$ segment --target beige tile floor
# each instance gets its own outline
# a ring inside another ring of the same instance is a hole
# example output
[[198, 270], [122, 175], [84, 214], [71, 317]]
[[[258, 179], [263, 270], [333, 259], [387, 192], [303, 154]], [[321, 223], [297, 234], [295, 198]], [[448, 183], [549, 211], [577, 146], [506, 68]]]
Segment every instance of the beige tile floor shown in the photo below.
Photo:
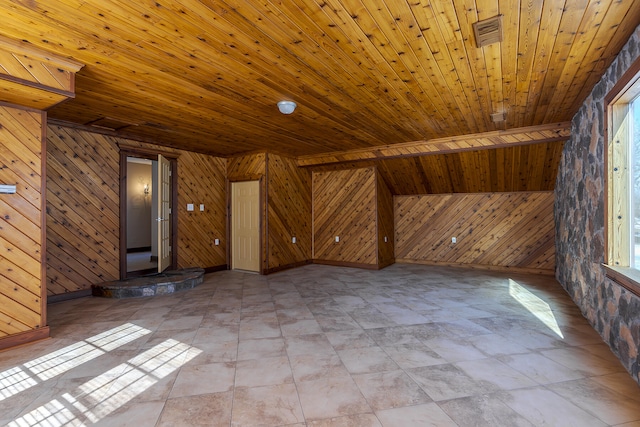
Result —
[[53, 339], [0, 353], [0, 424], [12, 426], [104, 425], [109, 426], [525, 426], [640, 426], [640, 390], [553, 278], [509, 275], [422, 266], [397, 264], [380, 271], [373, 271], [313, 265], [266, 276], [227, 271], [207, 275], [202, 285], [190, 291], [150, 299], [118, 300], [84, 298], [48, 306]]

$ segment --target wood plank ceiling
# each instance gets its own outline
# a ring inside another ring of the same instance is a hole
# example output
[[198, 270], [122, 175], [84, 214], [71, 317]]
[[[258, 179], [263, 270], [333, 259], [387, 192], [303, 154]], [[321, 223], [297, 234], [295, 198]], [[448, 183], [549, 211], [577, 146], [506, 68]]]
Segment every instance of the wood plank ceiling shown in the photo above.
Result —
[[[324, 156], [337, 152], [370, 153], [355, 159], [371, 159], [372, 148], [405, 143], [426, 149], [405, 155], [434, 154], [425, 148], [429, 141], [468, 135], [517, 130], [515, 140], [540, 126], [565, 138], [569, 120], [640, 22], [640, 0], [300, 0], [290, 1], [268, 0], [7, 0], [0, 2], [0, 36], [16, 39], [86, 65], [76, 74], [76, 98], [49, 109], [49, 118], [108, 129], [122, 136], [222, 157], [267, 150], [305, 159], [306, 165], [326, 163]], [[477, 49], [472, 23], [501, 15], [504, 41]], [[294, 100], [299, 107], [292, 115], [281, 115], [275, 106], [279, 100]], [[505, 113], [506, 121], [493, 123], [492, 113]], [[460, 149], [479, 148], [472, 143], [461, 143]], [[540, 163], [558, 161], [545, 156]], [[545, 148], [540, 150], [553, 154], [559, 150]], [[489, 145], [506, 142], [488, 139]], [[551, 141], [546, 137], [528, 143]]]

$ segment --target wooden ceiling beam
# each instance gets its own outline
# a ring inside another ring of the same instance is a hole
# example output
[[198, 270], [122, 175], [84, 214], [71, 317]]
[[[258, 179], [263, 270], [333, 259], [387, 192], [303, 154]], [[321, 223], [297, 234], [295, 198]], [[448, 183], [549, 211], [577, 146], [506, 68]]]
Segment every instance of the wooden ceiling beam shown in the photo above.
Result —
[[392, 158], [410, 157], [505, 147], [540, 143], [566, 141], [570, 138], [571, 122], [556, 123], [496, 131], [441, 138], [373, 147], [369, 148], [333, 152], [316, 155], [299, 156], [297, 160], [298, 166], [305, 167], [350, 162], [377, 160]]

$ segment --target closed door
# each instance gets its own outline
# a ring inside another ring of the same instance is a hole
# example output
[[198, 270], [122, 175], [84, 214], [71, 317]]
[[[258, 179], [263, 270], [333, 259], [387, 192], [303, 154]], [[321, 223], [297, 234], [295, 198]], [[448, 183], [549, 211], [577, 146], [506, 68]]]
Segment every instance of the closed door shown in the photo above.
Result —
[[232, 249], [232, 269], [260, 272], [260, 232], [259, 209], [259, 197], [260, 190], [259, 181], [232, 182], [232, 202], [231, 223], [232, 237], [231, 241]]

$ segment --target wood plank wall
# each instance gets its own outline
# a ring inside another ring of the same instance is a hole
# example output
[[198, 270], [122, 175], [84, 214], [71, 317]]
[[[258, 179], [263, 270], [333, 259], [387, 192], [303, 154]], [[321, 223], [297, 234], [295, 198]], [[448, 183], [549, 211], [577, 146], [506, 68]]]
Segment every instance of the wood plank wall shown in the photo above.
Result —
[[[178, 160], [178, 268], [199, 267], [218, 270], [226, 268], [226, 244], [227, 240], [226, 227], [226, 190], [225, 173], [226, 163], [225, 159], [210, 156], [191, 152], [181, 151]], [[186, 208], [188, 203], [192, 203], [196, 206], [194, 211], [188, 212]], [[199, 204], [205, 204], [205, 209], [202, 213], [199, 209]], [[216, 246], [214, 240], [220, 238], [220, 244]]]
[[378, 240], [378, 265], [380, 269], [395, 262], [394, 249], [394, 208], [393, 197], [382, 176], [376, 170], [376, 184], [377, 218]]
[[[217, 158], [125, 139], [60, 125], [48, 125], [48, 158], [49, 164], [47, 202], [47, 289], [49, 296], [90, 288], [91, 284], [119, 278], [119, 151], [118, 144], [178, 154], [178, 267], [198, 266], [207, 268], [226, 265], [226, 255], [223, 243], [226, 235], [226, 189], [224, 185], [224, 160]], [[197, 210], [186, 215], [186, 203], [205, 204], [205, 212]], [[212, 238], [221, 238], [221, 246], [214, 247]]]
[[[313, 208], [313, 261], [373, 268], [377, 267], [378, 234], [376, 228], [377, 211], [376, 200], [376, 169], [370, 168], [336, 171], [314, 172], [312, 180]], [[335, 243], [334, 236], [340, 236], [340, 242]]]
[[56, 295], [90, 288], [90, 284], [119, 279], [119, 154], [115, 139], [108, 136], [86, 132], [60, 126], [49, 126], [47, 134], [47, 281], [47, 295]]
[[314, 166], [311, 170], [318, 171], [337, 170], [375, 166], [393, 195], [408, 195], [535, 191], [553, 191], [564, 142], [552, 142], [500, 148], [427, 155], [412, 157], [388, 158]]
[[[268, 242], [268, 273], [309, 262], [311, 258], [312, 243], [311, 208], [311, 172], [307, 169], [298, 167], [294, 159], [273, 154], [268, 154], [267, 160], [268, 216], [267, 224]], [[292, 237], [296, 237], [296, 243], [292, 244]]]
[[[515, 270], [553, 274], [555, 267], [555, 242], [553, 212], [554, 197], [552, 192], [521, 192], [515, 193], [458, 194], [413, 196], [395, 196], [395, 247], [396, 261], [446, 265], [462, 265], [500, 270]], [[454, 245], [450, 239], [455, 236], [458, 242]]]
[[43, 280], [42, 258], [43, 250], [43, 174], [46, 160], [42, 155], [46, 142], [43, 137], [43, 125], [46, 119], [45, 113], [6, 106], [0, 106], [0, 184], [9, 184], [16, 185], [16, 194], [0, 194], [0, 248], [2, 252], [0, 256], [0, 339], [6, 338], [6, 343], [15, 335], [26, 334], [37, 329], [46, 330], [46, 316], [42, 290]]

